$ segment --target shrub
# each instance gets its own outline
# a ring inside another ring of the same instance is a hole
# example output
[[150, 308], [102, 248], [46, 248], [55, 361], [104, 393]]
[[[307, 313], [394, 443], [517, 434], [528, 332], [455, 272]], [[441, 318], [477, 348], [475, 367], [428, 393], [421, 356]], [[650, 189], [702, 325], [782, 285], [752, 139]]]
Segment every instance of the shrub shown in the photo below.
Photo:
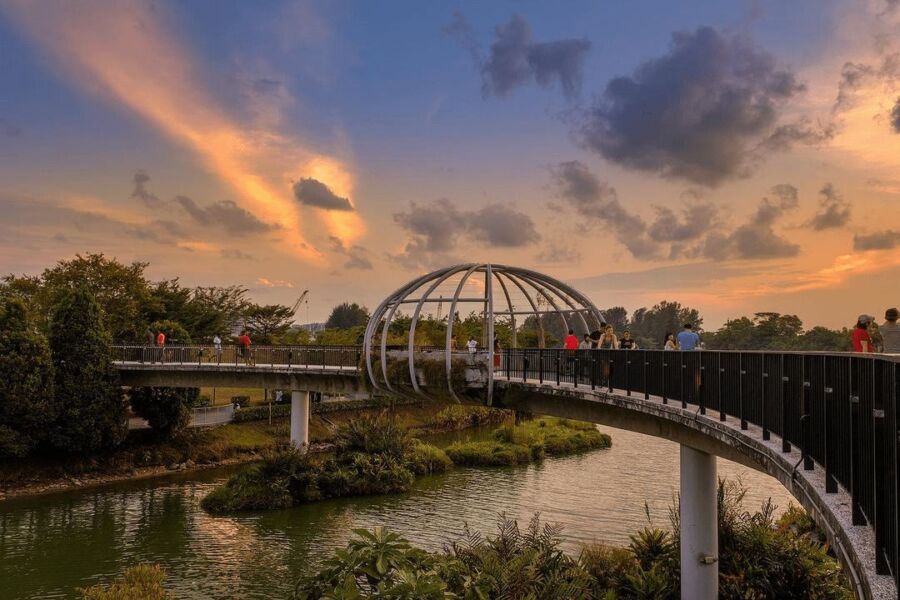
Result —
[[415, 476], [420, 476], [439, 473], [443, 473], [454, 464], [444, 451], [434, 446], [415, 440], [407, 456], [407, 467]]
[[445, 451], [454, 464], [470, 466], [505, 466], [529, 463], [532, 459], [532, 453], [528, 447], [504, 442], [492, 441], [482, 441], [480, 442], [456, 442], [447, 447]]
[[83, 600], [167, 600], [173, 597], [162, 588], [166, 573], [157, 565], [141, 565], [126, 569], [122, 577], [107, 585], [100, 584], [79, 590]]
[[191, 406], [195, 403], [200, 391], [196, 388], [150, 387], [138, 387], [129, 389], [129, 398], [132, 409], [135, 414], [147, 420], [149, 425], [158, 436], [164, 439], [172, 439], [187, 427], [191, 419]]

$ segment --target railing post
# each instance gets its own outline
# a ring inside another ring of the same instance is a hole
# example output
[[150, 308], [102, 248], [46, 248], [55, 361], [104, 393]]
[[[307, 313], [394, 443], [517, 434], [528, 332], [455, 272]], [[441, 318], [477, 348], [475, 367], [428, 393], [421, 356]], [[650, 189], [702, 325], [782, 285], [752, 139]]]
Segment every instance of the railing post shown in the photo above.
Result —
[[589, 350], [590, 362], [590, 371], [591, 387], [592, 391], [596, 390], [597, 370], [596, 350]]
[[643, 353], [643, 361], [642, 376], [644, 395], [644, 400], [649, 400], [650, 395], [649, 390], [648, 374], [649, 366], [649, 355], [648, 351], [644, 350]]
[[667, 379], [668, 362], [666, 357], [665, 350], [664, 351], [662, 362], [662, 400], [663, 404], [668, 404], [667, 387]]
[[743, 353], [739, 353], [739, 393], [738, 397], [739, 401], [739, 411], [740, 427], [743, 431], [748, 429], [748, 423], [745, 417], [744, 400], [744, 375], [746, 375], [746, 371], [744, 370]]
[[811, 383], [808, 378], [808, 374], [806, 370], [806, 359], [805, 356], [801, 363], [801, 379], [803, 382], [801, 412], [800, 422], [801, 430], [801, 455], [803, 459], [804, 470], [809, 471], [814, 470], [814, 462], [809, 453], [810, 448], [809, 429], [809, 423], [811, 419], [809, 411], [811, 400]]
[[782, 452], [787, 453], [791, 452], [791, 444], [788, 439], [788, 431], [791, 411], [789, 409], [793, 399], [789, 399], [790, 391], [791, 376], [785, 373], [785, 365], [783, 353], [780, 358], [781, 363], [782, 383], [781, 404], [782, 402]]
[[629, 350], [624, 350], [625, 354], [624, 360], [625, 364], [625, 382], [626, 396], [631, 396], [630, 375], [630, 366], [631, 362], [630, 357]]
[[698, 401], [699, 407], [699, 411], [701, 415], [706, 415], [706, 409], [704, 395], [704, 385], [705, 367], [703, 364], [703, 355], [700, 355], [700, 381], [699, 386], [697, 390]]
[[767, 394], [769, 374], [767, 370], [766, 355], [762, 354], [762, 375], [761, 398], [761, 409], [762, 413], [761, 417], [762, 433], [762, 439], [766, 441], [770, 440], [770, 432], [768, 424], [768, 420], [767, 399], [769, 394]]
[[609, 365], [608, 374], [608, 392], [611, 393], [613, 392], [613, 381], [614, 365], [613, 350], [608, 350], [608, 367]]
[[680, 397], [683, 409], [687, 409], [687, 399], [685, 391], [685, 372], [686, 366], [684, 363], [684, 351], [679, 352], [680, 364], [680, 371], [679, 375], [680, 381]]
[[544, 349], [540, 347], [539, 351], [539, 383], [543, 385], [544, 359]]
[[717, 385], [719, 397], [719, 421], [723, 422], [726, 421], [727, 413], [725, 405], [725, 401], [723, 385], [724, 369], [721, 365], [722, 352], [717, 352], [716, 366], [717, 374]]
[[556, 361], [555, 359], [556, 365], [556, 385], [559, 386], [560, 384], [560, 380], [561, 358], [559, 350], [555, 350]]
[[573, 371], [574, 369], [573, 378], [573, 384], [574, 388], [578, 388], [578, 377], [580, 368], [580, 364], [579, 357], [576, 349], [576, 353], [573, 359]]
[[511, 352], [511, 348], [507, 348], [505, 352], [506, 360], [506, 370], [507, 380], [510, 381], [511, 379], [511, 357], [512, 359]]
[[837, 483], [835, 473], [834, 475], [836, 453], [835, 448], [837, 444], [832, 416], [834, 409], [832, 405], [835, 401], [833, 375], [826, 359], [825, 370], [824, 395], [824, 406], [825, 428], [824, 442], [825, 450], [824, 454], [825, 480], [826, 493], [837, 493]]
[[[861, 386], [864, 378], [859, 377], [858, 369], [852, 368], [861, 363], [856, 359], [850, 359], [849, 377], [851, 394], [849, 399], [850, 405], [850, 464], [851, 468], [850, 485], [852, 524], [856, 526], [867, 525], [867, 520], [861, 509], [861, 492], [864, 479], [862, 475], [862, 446], [860, 420], [860, 397], [862, 393]], [[852, 393], [855, 388], [856, 394]]]

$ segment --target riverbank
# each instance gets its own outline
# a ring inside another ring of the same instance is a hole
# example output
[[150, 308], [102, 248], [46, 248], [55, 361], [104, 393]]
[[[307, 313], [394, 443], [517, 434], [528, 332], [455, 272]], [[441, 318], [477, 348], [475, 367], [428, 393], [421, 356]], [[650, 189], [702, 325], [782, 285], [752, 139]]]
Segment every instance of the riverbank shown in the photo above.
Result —
[[[0, 501], [9, 498], [43, 494], [102, 485], [122, 481], [146, 479], [181, 471], [197, 471], [230, 465], [258, 462], [264, 453], [289, 441], [289, 420], [283, 416], [271, 420], [232, 423], [209, 429], [186, 430], [174, 441], [157, 441], [150, 431], [133, 431], [121, 447], [107, 454], [88, 456], [47, 456], [5, 461], [0, 465]], [[510, 417], [509, 413], [489, 408], [425, 403], [421, 405], [407, 405], [390, 408], [370, 408], [313, 414], [310, 419], [310, 452], [317, 453], [331, 450], [338, 427], [355, 418], [376, 415], [386, 411], [405, 429], [418, 436], [457, 430], [485, 424], [497, 424]]]

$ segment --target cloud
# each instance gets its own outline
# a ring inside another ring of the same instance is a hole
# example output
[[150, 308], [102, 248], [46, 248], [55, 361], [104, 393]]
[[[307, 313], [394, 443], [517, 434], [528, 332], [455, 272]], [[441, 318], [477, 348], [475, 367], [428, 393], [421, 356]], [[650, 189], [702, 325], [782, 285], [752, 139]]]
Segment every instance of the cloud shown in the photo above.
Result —
[[295, 287], [293, 283], [285, 280], [276, 279], [272, 280], [265, 277], [258, 277], [256, 281], [257, 284], [263, 287], [270, 288], [278, 287], [291, 288]]
[[220, 249], [220, 256], [225, 259], [238, 260], [255, 260], [253, 256], [238, 249]]
[[367, 256], [368, 252], [365, 248], [357, 245], [347, 247], [341, 239], [335, 236], [330, 236], [329, 240], [332, 246], [333, 250], [345, 256], [346, 260], [343, 266], [347, 269], [372, 270], [374, 268], [372, 263]]
[[891, 111], [890, 116], [890, 122], [892, 130], [896, 133], [900, 133], [900, 97], [898, 97]]
[[204, 207], [199, 206], [194, 200], [185, 196], [176, 196], [174, 202], [182, 207], [199, 225], [221, 227], [231, 234], [237, 236], [249, 235], [269, 232], [274, 230], [278, 227], [262, 222], [253, 215], [230, 200], [224, 200], [212, 203]]
[[846, 62], [842, 67], [838, 90], [838, 94], [833, 108], [834, 112], [841, 112], [853, 108], [859, 100], [858, 93], [864, 87], [873, 82], [885, 82], [900, 78], [900, 53], [895, 52], [881, 57], [881, 63], [877, 65], [862, 63]]
[[459, 242], [463, 238], [488, 247], [523, 247], [541, 240], [531, 217], [503, 204], [490, 204], [476, 211], [461, 210], [449, 199], [440, 199], [422, 204], [411, 202], [409, 209], [393, 215], [394, 220], [409, 236], [403, 255], [391, 257], [409, 266], [429, 265], [438, 262], [449, 262], [448, 254], [456, 250]]
[[792, 186], [783, 184], [773, 187], [772, 192], [774, 199], [763, 198], [748, 223], [738, 227], [730, 233], [712, 232], [705, 239], [693, 252], [696, 256], [716, 260], [738, 259], [753, 260], [785, 258], [799, 255], [800, 246], [774, 232], [774, 227], [786, 213], [797, 208], [799, 204], [797, 190]]
[[22, 129], [14, 125], [8, 121], [0, 117], [0, 134], [9, 137], [19, 137], [22, 133]]
[[508, 23], [495, 26], [495, 37], [486, 60], [482, 58], [482, 52], [469, 24], [461, 12], [455, 11], [450, 23], [442, 29], [444, 33], [458, 38], [471, 55], [480, 70], [482, 78], [482, 90], [485, 97], [493, 95], [499, 97], [509, 96], [516, 88], [535, 82], [543, 88], [549, 88], [558, 83], [567, 99], [575, 97], [580, 90], [583, 74], [584, 59], [591, 46], [587, 39], [565, 39], [547, 42], [535, 42], [531, 28], [525, 19], [518, 15], [513, 15]]
[[779, 125], [780, 114], [786, 102], [804, 89], [790, 71], [778, 68], [770, 54], [754, 45], [745, 36], [722, 33], [709, 27], [702, 27], [693, 32], [674, 33], [668, 53], [643, 63], [629, 76], [620, 76], [609, 81], [603, 93], [583, 115], [575, 133], [585, 147], [622, 166], [713, 187], [729, 179], [747, 175], [764, 150], [783, 149], [795, 143], [821, 140], [824, 134], [816, 135], [809, 124]]
[[574, 246], [565, 246], [556, 241], [551, 241], [534, 257], [538, 262], [552, 264], [573, 264], [581, 262], [582, 258], [582, 253]]
[[327, 185], [313, 178], [302, 178], [293, 185], [293, 190], [294, 196], [299, 203], [306, 205], [331, 210], [352, 211], [354, 209], [348, 198], [339, 196], [332, 191]]
[[819, 192], [824, 197], [820, 202], [820, 208], [809, 223], [809, 226], [818, 231], [835, 228], [840, 228], [846, 225], [850, 221], [851, 215], [851, 207], [849, 203], [839, 195], [831, 183], [826, 183]]
[[468, 233], [475, 240], [492, 247], [520, 247], [535, 243], [540, 237], [530, 216], [515, 210], [508, 206], [500, 204], [490, 204], [475, 212], [468, 215]]
[[885, 230], [868, 234], [858, 234], [854, 235], [854, 250], [860, 251], [881, 250], [889, 250], [900, 247], [900, 231], [890, 230]]
[[717, 216], [718, 210], [714, 204], [710, 203], [691, 204], [684, 208], [680, 217], [671, 209], [667, 207], [655, 207], [656, 217], [648, 229], [649, 236], [653, 239], [660, 242], [686, 242], [697, 239], [709, 230]]
[[[133, 0], [122, 0], [112, 3], [88, 0], [74, 4], [55, 5], [18, 0], [3, 3], [3, 11], [57, 60], [63, 73], [75, 84], [127, 109], [177, 143], [194, 152], [208, 169], [234, 190], [240, 204], [266, 222], [279, 222], [284, 229], [278, 247], [308, 260], [319, 261], [322, 255], [303, 240], [301, 213], [282, 174], [291, 172], [309, 175], [308, 167], [317, 160], [328, 159], [340, 167], [336, 173], [346, 175], [348, 171], [343, 164], [320, 153], [303, 141], [283, 135], [281, 127], [246, 125], [235, 117], [233, 111], [214, 92], [203, 85], [207, 68], [193, 57], [187, 44], [175, 36], [180, 29], [169, 24], [175, 20], [162, 5]], [[317, 178], [334, 188], [333, 180]]]
[[131, 197], [137, 199], [144, 204], [147, 208], [154, 209], [159, 209], [165, 204], [159, 197], [152, 193], [147, 189], [147, 185], [152, 178], [145, 172], [139, 169], [133, 177], [133, 190]]

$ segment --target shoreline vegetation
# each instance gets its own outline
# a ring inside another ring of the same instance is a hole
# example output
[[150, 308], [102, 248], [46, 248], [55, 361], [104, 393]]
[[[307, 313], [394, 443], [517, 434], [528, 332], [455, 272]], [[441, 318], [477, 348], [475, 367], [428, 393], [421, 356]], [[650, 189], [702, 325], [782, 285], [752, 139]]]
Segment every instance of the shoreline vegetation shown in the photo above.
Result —
[[[550, 456], [560, 456], [611, 446], [611, 437], [600, 432], [591, 424], [556, 418], [543, 418], [518, 425], [507, 423], [494, 430], [490, 441], [456, 442], [443, 449], [419, 440], [394, 420], [383, 415], [352, 418], [335, 433], [334, 452], [320, 458], [286, 447], [280, 447], [267, 452], [262, 461], [233, 476], [202, 499], [201, 507], [214, 514], [260, 510], [281, 509], [330, 498], [400, 493], [408, 491], [416, 478], [444, 472], [454, 466], [494, 466], [524, 464]], [[457, 408], [437, 420], [453, 422], [465, 413]]]
[[[64, 455], [33, 455], [25, 458], [0, 461], [0, 500], [103, 485], [115, 482], [159, 477], [178, 472], [196, 471], [230, 465], [252, 463], [260, 460], [265, 453], [288, 441], [289, 435], [288, 416], [276, 416], [269, 425], [267, 406], [255, 406], [240, 411], [245, 414], [240, 421], [208, 429], [186, 429], [173, 440], [160, 440], [150, 430], [132, 431], [123, 445], [113, 451], [82, 456]], [[343, 410], [314, 413], [310, 419], [311, 454], [326, 452], [332, 448], [337, 428], [354, 418], [376, 415], [386, 410], [415, 436], [425, 436], [480, 426], [498, 424], [512, 417], [509, 412], [485, 407], [423, 403], [419, 405], [392, 405], [386, 400], [381, 406], [358, 409], [350, 402], [345, 402]], [[275, 405], [272, 409], [279, 409], [284, 405]]]
[[[576, 554], [561, 550], [561, 527], [541, 522], [537, 513], [524, 528], [501, 513], [495, 535], [483, 535], [465, 528], [462, 537], [432, 552], [414, 546], [399, 534], [383, 527], [353, 530], [353, 537], [322, 564], [319, 570], [302, 575], [295, 585], [293, 600], [333, 599], [442, 600], [469, 598], [540, 598], [548, 600], [675, 600], [680, 597], [679, 511], [676, 498], [669, 510], [669, 528], [654, 527], [648, 512], [648, 525], [633, 534], [627, 547], [586, 544]], [[730, 600], [765, 598], [832, 600], [853, 600], [854, 594], [820, 531], [807, 513], [793, 504], [776, 520], [774, 506], [769, 500], [753, 513], [742, 506], [746, 490], [739, 482], [719, 480], [718, 497], [719, 565], [720, 572], [719, 599]], [[156, 565], [136, 565], [109, 584], [99, 584], [81, 591], [83, 600], [116, 600], [124, 598], [167, 600], [174, 597], [164, 589], [165, 572]]]

